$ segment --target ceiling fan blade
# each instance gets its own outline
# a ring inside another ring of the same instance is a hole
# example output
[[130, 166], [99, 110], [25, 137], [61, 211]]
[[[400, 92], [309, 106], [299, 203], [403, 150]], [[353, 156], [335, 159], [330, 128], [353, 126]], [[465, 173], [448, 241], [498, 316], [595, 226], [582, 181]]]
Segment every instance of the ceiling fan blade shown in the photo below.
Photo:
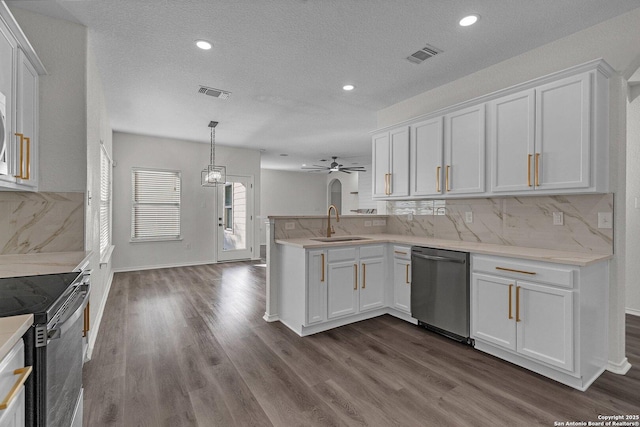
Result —
[[351, 174], [351, 172], [346, 170], [342, 169], [341, 172], [349, 174]]

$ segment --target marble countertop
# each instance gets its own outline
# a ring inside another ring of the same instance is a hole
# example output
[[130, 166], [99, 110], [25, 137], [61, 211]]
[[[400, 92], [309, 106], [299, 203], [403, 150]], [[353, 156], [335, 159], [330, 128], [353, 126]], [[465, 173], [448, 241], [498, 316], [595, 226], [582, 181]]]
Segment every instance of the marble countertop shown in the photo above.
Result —
[[586, 266], [611, 259], [613, 255], [561, 251], [548, 249], [532, 248], [502, 245], [447, 240], [424, 237], [390, 234], [359, 234], [358, 237], [363, 237], [367, 240], [335, 242], [324, 242], [316, 241], [311, 238], [276, 239], [275, 243], [308, 249], [315, 248], [326, 248], [377, 243], [393, 243], [407, 245], [414, 245], [453, 250], [473, 253], [508, 257], [580, 266]]
[[20, 254], [0, 255], [0, 278], [47, 274], [53, 274], [73, 271], [86, 260], [91, 252], [80, 251], [75, 252], [61, 252], [39, 253]]
[[33, 317], [32, 313], [27, 315], [23, 315], [1, 318], [0, 319], [0, 360], [2, 360], [10, 351], [13, 347], [21, 338], [33, 323]]

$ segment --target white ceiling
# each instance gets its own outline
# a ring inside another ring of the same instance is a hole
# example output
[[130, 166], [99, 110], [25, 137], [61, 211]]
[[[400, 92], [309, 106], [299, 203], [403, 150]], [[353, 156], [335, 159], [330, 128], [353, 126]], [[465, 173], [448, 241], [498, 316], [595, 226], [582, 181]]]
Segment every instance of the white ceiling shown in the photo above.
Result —
[[[264, 168], [299, 170], [302, 163], [312, 164], [335, 155], [346, 165], [370, 163], [370, 131], [376, 128], [376, 111], [390, 105], [640, 6], [639, 0], [316, 0], [32, 0], [7, 1], [8, 4], [87, 25], [104, 85], [112, 128], [119, 131], [209, 142], [209, 120], [218, 121], [216, 144], [264, 150], [261, 163]], [[404, 59], [427, 43], [445, 51], [417, 66]], [[200, 84], [233, 92], [227, 101], [196, 93]], [[456, 25], [460, 18], [472, 12], [482, 16], [475, 26], [464, 28]], [[195, 39], [206, 39], [215, 45], [209, 52], [195, 48]], [[353, 92], [344, 92], [341, 88], [348, 82], [357, 86]]]

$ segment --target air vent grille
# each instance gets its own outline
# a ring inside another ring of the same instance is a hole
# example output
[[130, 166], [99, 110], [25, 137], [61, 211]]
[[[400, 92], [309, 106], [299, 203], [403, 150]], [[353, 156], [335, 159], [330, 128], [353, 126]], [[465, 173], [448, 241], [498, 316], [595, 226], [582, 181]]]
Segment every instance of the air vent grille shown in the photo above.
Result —
[[443, 52], [442, 50], [435, 47], [431, 45], [427, 44], [425, 47], [407, 57], [407, 60], [415, 64], [420, 64], [427, 59], [432, 57], [438, 54]]
[[228, 99], [231, 93], [231, 92], [219, 89], [212, 88], [204, 86], [200, 86], [198, 93], [204, 94], [210, 96], [221, 99]]

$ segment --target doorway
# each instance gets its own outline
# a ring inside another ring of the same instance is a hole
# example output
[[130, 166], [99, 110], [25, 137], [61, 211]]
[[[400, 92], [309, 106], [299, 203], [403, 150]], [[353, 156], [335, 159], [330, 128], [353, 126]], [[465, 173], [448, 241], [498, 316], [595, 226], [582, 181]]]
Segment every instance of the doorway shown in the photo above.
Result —
[[253, 220], [254, 216], [253, 207], [253, 177], [228, 175], [226, 184], [218, 186], [217, 191], [217, 253], [217, 261], [231, 261], [251, 259], [253, 250]]
[[342, 184], [339, 179], [333, 179], [329, 185], [329, 204], [335, 205], [338, 214], [342, 214]]

